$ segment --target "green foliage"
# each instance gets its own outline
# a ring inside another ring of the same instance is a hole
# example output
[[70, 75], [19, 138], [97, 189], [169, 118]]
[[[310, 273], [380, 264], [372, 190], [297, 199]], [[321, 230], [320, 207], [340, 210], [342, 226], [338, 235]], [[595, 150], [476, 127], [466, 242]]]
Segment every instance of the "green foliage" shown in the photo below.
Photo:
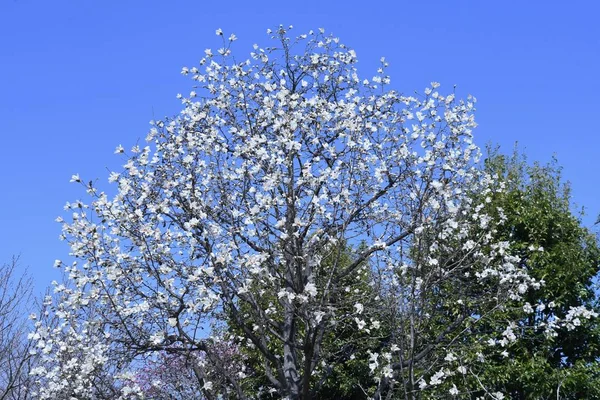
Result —
[[[584, 306], [598, 310], [598, 300], [594, 285], [600, 266], [600, 251], [596, 237], [582, 226], [580, 219], [572, 213], [569, 186], [561, 181], [561, 171], [554, 159], [549, 165], [527, 165], [525, 158], [516, 152], [509, 159], [493, 150], [486, 161], [486, 169], [497, 177], [499, 183], [506, 185], [506, 190], [488, 203], [490, 212], [504, 213], [506, 220], [497, 233], [499, 239], [512, 241], [514, 249], [518, 250], [531, 275], [544, 283], [539, 290], [530, 291], [525, 298], [535, 311], [526, 313], [522, 307], [506, 308], [505, 316], [520, 316], [520, 329], [526, 333], [526, 338], [513, 343], [508, 350], [510, 357], [487, 361], [480, 372], [480, 378], [488, 387], [508, 394], [515, 399], [564, 398], [600, 398], [600, 371], [597, 359], [600, 349], [600, 327], [596, 319], [584, 321], [573, 330], [561, 329], [556, 337], [547, 337], [541, 329], [533, 330], [528, 328], [541, 322], [548, 322], [557, 317], [563, 319], [571, 307]], [[498, 329], [503, 321], [498, 321], [499, 325], [489, 324], [485, 329]], [[535, 308], [544, 303], [545, 308]]]

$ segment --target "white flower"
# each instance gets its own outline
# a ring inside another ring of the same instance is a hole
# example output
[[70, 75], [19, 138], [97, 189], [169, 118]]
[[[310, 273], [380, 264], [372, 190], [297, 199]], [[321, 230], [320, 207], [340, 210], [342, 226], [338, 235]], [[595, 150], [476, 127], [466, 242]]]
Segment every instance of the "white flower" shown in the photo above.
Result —
[[457, 360], [456, 356], [452, 353], [451, 352], [446, 355], [445, 360], [449, 362], [452, 362]]
[[218, 36], [222, 36], [223, 34], [223, 32], [221, 28], [217, 28], [219, 29], [216, 29], [215, 34]]
[[364, 310], [364, 306], [360, 303], [358, 303], [354, 304], [354, 305], [357, 314], [362, 314], [363, 310]]
[[111, 183], [115, 182], [119, 179], [120, 175], [120, 174], [115, 172], [111, 172], [108, 179], [109, 183]]
[[379, 365], [378, 359], [379, 355], [378, 353], [370, 353], [369, 351], [369, 367], [371, 371], [372, 374], [374, 371]]
[[387, 378], [390, 379], [392, 379], [394, 375], [393, 370], [389, 365], [386, 365], [382, 370], [382, 375]]
[[451, 389], [449, 391], [450, 394], [454, 396], [459, 394], [459, 390], [457, 388], [455, 384], [453, 384]]
[[150, 342], [154, 345], [158, 345], [163, 343], [164, 341], [164, 334], [161, 332], [159, 332], [154, 335], [150, 337]]
[[311, 282], [306, 285], [304, 290], [309, 296], [314, 297], [317, 295], [317, 289], [314, 283]]
[[366, 326], [366, 322], [357, 318], [355, 318], [355, 323], [356, 321], [359, 330], [361, 330]]
[[325, 314], [325, 312], [321, 311], [317, 311], [314, 313], [315, 317], [315, 321], [318, 325], [322, 320], [322, 319]]
[[81, 182], [81, 180], [79, 174], [76, 174], [72, 175], [70, 182]]
[[442, 370], [441, 370], [437, 372], [431, 377], [430, 384], [430, 385], [434, 386], [435, 385], [441, 384], [445, 375], [444, 371]]

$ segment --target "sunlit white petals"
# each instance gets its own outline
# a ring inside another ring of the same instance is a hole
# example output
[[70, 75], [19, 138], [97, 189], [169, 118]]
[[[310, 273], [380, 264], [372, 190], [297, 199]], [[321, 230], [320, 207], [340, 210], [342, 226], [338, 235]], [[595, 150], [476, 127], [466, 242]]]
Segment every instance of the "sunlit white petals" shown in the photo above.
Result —
[[317, 288], [314, 283], [308, 283], [305, 287], [305, 291], [309, 296], [314, 297], [317, 295]]

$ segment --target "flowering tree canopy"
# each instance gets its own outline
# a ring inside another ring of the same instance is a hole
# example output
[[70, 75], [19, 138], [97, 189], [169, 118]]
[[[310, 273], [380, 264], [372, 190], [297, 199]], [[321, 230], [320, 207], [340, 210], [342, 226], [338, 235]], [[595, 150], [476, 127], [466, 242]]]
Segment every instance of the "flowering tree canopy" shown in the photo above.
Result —
[[[189, 384], [172, 398], [267, 398], [307, 399], [316, 397], [341, 365], [359, 360], [370, 376], [370, 382], [355, 384], [369, 397], [380, 398], [397, 393], [411, 399], [421, 392], [441, 390], [447, 395], [468, 395], [468, 390], [446, 380], [450, 377], [470, 374], [471, 366], [500, 351], [520, 334], [516, 324], [507, 320], [504, 329], [466, 340], [475, 326], [503, 309], [508, 302], [518, 302], [531, 286], [539, 287], [506, 241], [496, 241], [493, 233], [504, 218], [502, 212], [486, 213], [485, 203], [503, 186], [477, 166], [480, 151], [473, 141], [475, 99], [458, 100], [453, 93], [443, 95], [435, 82], [420, 95], [407, 96], [390, 89], [385, 58], [372, 79], [358, 78], [355, 52], [321, 30], [292, 38], [287, 27], [271, 33], [273, 47], [255, 47], [248, 60], [235, 59], [230, 48], [235, 36], [227, 38], [218, 30], [224, 46], [217, 51], [206, 50], [199, 67], [182, 69], [196, 84], [189, 96], [179, 96], [184, 108], [177, 117], [154, 122], [145, 146], [133, 146], [122, 171], [109, 176], [119, 189], [113, 198], [74, 175], [92, 198], [90, 205], [79, 201], [67, 205], [73, 216], [63, 222], [63, 236], [77, 262], [64, 266], [70, 277], [68, 284], [57, 286], [56, 314], [60, 322], [53, 328], [38, 322], [34, 338], [45, 361], [34, 371], [40, 379], [40, 399], [77, 398], [151, 398], [152, 387], [161, 387], [162, 371], [152, 383], [147, 374], [162, 360], [171, 359]], [[335, 343], [326, 338], [331, 332], [354, 331]], [[483, 391], [483, 397], [501, 398], [501, 393]], [[258, 362], [246, 363], [249, 348]], [[590, 314], [578, 309], [569, 318]], [[265, 382], [256, 391], [250, 382]], [[562, 320], [546, 326], [549, 333]]]

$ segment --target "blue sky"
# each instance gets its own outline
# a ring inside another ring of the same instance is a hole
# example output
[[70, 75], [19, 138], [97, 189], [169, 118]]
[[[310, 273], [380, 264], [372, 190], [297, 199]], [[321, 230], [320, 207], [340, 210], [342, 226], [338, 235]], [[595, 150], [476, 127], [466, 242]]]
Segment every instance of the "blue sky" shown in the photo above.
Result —
[[596, 118], [600, 113], [600, 5], [594, 1], [422, 1], [384, 0], [376, 2], [354, 1], [183, 1], [3, 0], [0, 4], [0, 112], [2, 148], [0, 159], [0, 262], [8, 262], [13, 254], [21, 254], [21, 262], [35, 275], [37, 291], [59, 276], [52, 266], [54, 259], [67, 257], [68, 247], [57, 239], [61, 228], [53, 219], [62, 214], [64, 202], [87, 197], [81, 187], [68, 183], [72, 174], [78, 173], [86, 180], [96, 180], [100, 187], [107, 188], [108, 169], [118, 170], [123, 160], [112, 154], [118, 143], [129, 147], [145, 137], [151, 119], [176, 114], [180, 106], [174, 95], [189, 92], [192, 82], [179, 74], [182, 66], [195, 66], [206, 47], [219, 48], [220, 42], [214, 33], [217, 27], [240, 38], [233, 46], [236, 54], [247, 56], [253, 43], [267, 44], [266, 28], [293, 24], [297, 33], [323, 27], [358, 52], [360, 74], [371, 78], [381, 55], [389, 61], [393, 88], [406, 93], [424, 89], [433, 80], [449, 91], [457, 83], [459, 96], [474, 95], [478, 98], [476, 141], [480, 144], [497, 143], [510, 152], [516, 140], [531, 160], [547, 161], [555, 153], [564, 169], [564, 177], [572, 183], [574, 201], [589, 210], [585, 222], [591, 226], [600, 210], [600, 129]]

